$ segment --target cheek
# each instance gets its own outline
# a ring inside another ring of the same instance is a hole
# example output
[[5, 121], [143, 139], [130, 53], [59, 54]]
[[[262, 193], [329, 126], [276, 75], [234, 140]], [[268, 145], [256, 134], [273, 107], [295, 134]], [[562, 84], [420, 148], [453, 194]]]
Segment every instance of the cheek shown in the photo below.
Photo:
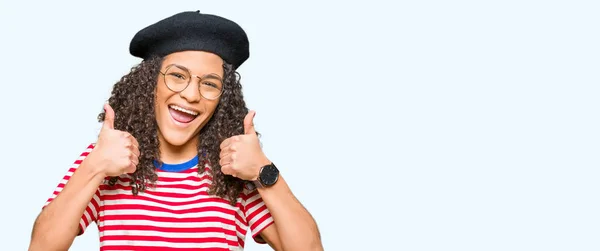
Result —
[[205, 105], [205, 109], [208, 113], [212, 115], [216, 110], [217, 107], [219, 103], [218, 99], [217, 101], [213, 101], [209, 102]]
[[158, 107], [161, 105], [166, 103], [169, 98], [173, 95], [173, 93], [165, 87], [159, 84], [156, 88], [155, 106]]
[[157, 83], [156, 92], [157, 99], [161, 99], [164, 100], [167, 95], [167, 93], [164, 87], [159, 84], [161, 83]]

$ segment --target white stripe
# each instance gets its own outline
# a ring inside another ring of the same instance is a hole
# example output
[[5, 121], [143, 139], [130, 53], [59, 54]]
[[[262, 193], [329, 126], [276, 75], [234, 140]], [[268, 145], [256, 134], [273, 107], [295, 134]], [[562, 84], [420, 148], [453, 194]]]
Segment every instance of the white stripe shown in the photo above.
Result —
[[100, 200], [96, 193], [95, 192], [92, 198], [92, 200], [88, 205], [88, 206], [91, 210], [94, 217], [94, 218], [98, 219], [98, 214], [97, 209], [92, 202], [92, 201], [95, 201], [98, 206], [100, 206]]
[[196, 228], [217, 227], [221, 227], [223, 224], [219, 222], [159, 222], [147, 220], [106, 220], [102, 222], [99, 222], [99, 226], [125, 226], [129, 225], [133, 226], [137, 225], [144, 226], [154, 226], [164, 228]]
[[[261, 201], [261, 202], [257, 204], [250, 208], [247, 208], [246, 206], [246, 215], [250, 215], [256, 211], [258, 210], [265, 205], [264, 202], [265, 201]], [[266, 207], [264, 211], [267, 211]]]
[[[159, 192], [176, 193], [180, 193], [178, 192], [183, 190], [184, 194], [189, 194], [196, 193], [200, 191], [207, 191], [210, 184], [207, 179], [205, 179], [199, 182], [197, 181], [195, 182], [190, 180], [190, 181], [180, 181], [173, 183], [171, 183], [171, 185], [175, 184], [179, 185], [181, 184], [192, 185], [193, 187], [192, 189], [186, 188], [175, 188], [159, 186], [162, 185], [169, 185], [165, 182], [161, 182], [156, 186], [158, 187], [149, 187], [148, 190], [153, 191]], [[191, 181], [191, 183], [187, 183], [190, 182]]]
[[256, 227], [257, 228], [252, 229], [252, 235], [254, 235], [258, 233], [260, 231], [264, 230], [264, 227], [268, 224], [269, 224], [274, 221], [273, 220], [272, 218], [269, 218], [265, 220], [260, 224]]
[[132, 235], [141, 236], [152, 236], [150, 237], [158, 236], [168, 238], [223, 238], [232, 241], [237, 242], [237, 235], [228, 235], [222, 232], [198, 232], [196, 233], [174, 232], [152, 231], [146, 230], [104, 230], [104, 236], [128, 236]]
[[216, 207], [221, 208], [227, 210], [235, 211], [239, 209], [222, 202], [201, 202], [200, 204], [196, 203], [192, 203], [181, 205], [164, 205], [166, 204], [140, 199], [118, 199], [114, 200], [105, 200], [103, 205], [140, 205], [157, 207], [164, 208], [170, 210], [185, 210], [197, 208], [202, 207]]
[[162, 177], [169, 178], [184, 179], [182, 178], [196, 177], [199, 175], [197, 167], [194, 167], [187, 170], [185, 171], [187, 172], [156, 172]]
[[254, 216], [252, 219], [249, 219], [247, 220], [249, 224], [247, 225], [251, 226], [265, 215], [268, 213], [268, 210], [264, 210]]
[[88, 223], [89, 224], [91, 224], [93, 222], [88, 212], [87, 211], [86, 209], [83, 214], [83, 216], [86, 220]]
[[113, 241], [106, 241], [103, 243], [101, 243], [101, 246], [109, 246], [113, 245], [118, 246], [142, 246], [159, 247], [180, 248], [229, 248], [229, 245], [226, 243], [210, 242], [198, 243], [179, 243], [175, 242], [153, 241], [138, 241], [118, 240]]
[[236, 225], [240, 227], [242, 229], [246, 229], [247, 231], [247, 226], [240, 221], [236, 218]]
[[[183, 184], [192, 185], [196, 186], [204, 184], [211, 184], [212, 182], [207, 178], [205, 178], [197, 177], [196, 180], [188, 179], [180, 178], [182, 179], [177, 179], [173, 181], [164, 181], [162, 180], [156, 184], [160, 185], [179, 185]], [[129, 180], [123, 180], [119, 179], [115, 184], [125, 186], [129, 186]], [[148, 189], [156, 189], [153, 187], [149, 186]], [[201, 179], [199, 183], [197, 179]], [[125, 177], [120, 177], [123, 178]]]
[[233, 215], [219, 212], [215, 211], [210, 211], [195, 213], [187, 213], [179, 214], [164, 212], [153, 211], [138, 209], [128, 209], [126, 210], [109, 210], [105, 212], [105, 216], [114, 215], [146, 215], [150, 217], [168, 217], [178, 219], [190, 218], [195, 217], [217, 217], [229, 220]]
[[84, 221], [82, 217], [79, 222], [80, 226], [80, 227], [82, 230], [83, 231], [88, 228], [87, 227], [87, 226]]
[[[206, 178], [202, 178], [199, 183], [198, 180], [192, 180], [188, 179], [184, 180], [166, 181], [161, 181], [157, 183], [157, 186], [174, 185], [186, 185], [195, 186], [197, 187], [201, 185], [209, 185], [213, 182]], [[130, 186], [130, 185], [129, 181], [126, 181], [118, 180], [115, 184], [121, 185], [126, 187]], [[153, 191], [155, 191], [157, 188], [149, 186], [147, 189]]]
[[[180, 198], [176, 197], [168, 197], [157, 195], [153, 195], [145, 193], [141, 194], [137, 196], [143, 196], [147, 198], [167, 202], [179, 203], [183, 203], [200, 200], [200, 199], [217, 198], [211, 195], [201, 194], [189, 197]], [[128, 194], [132, 193], [130, 191], [120, 190], [120, 192], [118, 192], [107, 190], [109, 191], [105, 190], [103, 192], [104, 195], [119, 195]], [[108, 204], [110, 202], [116, 201], [120, 199], [115, 199], [113, 200], [105, 200], [104, 204]], [[136, 201], [142, 200], [140, 199], [136, 199]], [[130, 199], [133, 200], [135, 199]]]
[[[193, 180], [188, 179], [184, 180], [166, 181], [161, 181], [157, 184], [160, 185], [164, 186], [167, 185], [183, 185], [196, 186], [203, 185], [205, 184], [210, 185], [210, 181], [207, 179], [202, 179], [199, 183], [197, 180]], [[153, 190], [157, 188], [155, 188], [148, 188]]]
[[240, 239], [245, 242], [246, 240], [245, 239], [245, 235], [241, 235], [241, 233], [239, 232], [237, 232], [237, 238]]
[[251, 203], [261, 198], [259, 193], [256, 193], [255, 195], [247, 199], [246, 200], [246, 205]]
[[224, 238], [226, 234], [222, 232], [193, 232], [189, 233], [181, 232], [166, 232], [160, 231], [138, 230], [105, 230], [104, 232], [105, 236], [125, 236], [129, 235], [148, 236], [158, 236], [168, 238], [204, 238], [211, 237], [220, 238]]
[[[238, 227], [243, 230], [245, 230], [245, 231], [247, 235], [248, 231], [248, 226], [244, 224], [236, 218], [235, 222], [236, 222], [237, 227]], [[243, 235], [242, 236], [242, 232], [238, 231], [236, 227], [236, 229], [237, 237], [243, 240], [245, 240], [245, 234]]]
[[[179, 195], [185, 195], [183, 196], [197, 194], [201, 192], [206, 192], [208, 189], [208, 187], [201, 187], [197, 186], [199, 187], [193, 189], [173, 188], [150, 188], [149, 186], [148, 190], [154, 192], [167, 193], [171, 193]], [[131, 192], [124, 189], [107, 189], [109, 190], [105, 190], [103, 194], [108, 195], [127, 194], [131, 194]], [[128, 182], [125, 186], [129, 186]]]

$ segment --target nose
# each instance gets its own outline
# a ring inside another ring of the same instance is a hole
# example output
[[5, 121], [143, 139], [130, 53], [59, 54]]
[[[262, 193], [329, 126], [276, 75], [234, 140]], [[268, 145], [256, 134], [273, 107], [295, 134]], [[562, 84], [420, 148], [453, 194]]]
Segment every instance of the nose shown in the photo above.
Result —
[[179, 93], [180, 97], [181, 97], [190, 103], [195, 103], [199, 102], [201, 98], [200, 91], [198, 87], [198, 83], [199, 79], [197, 77], [193, 78], [192, 77], [190, 84], [184, 90]]

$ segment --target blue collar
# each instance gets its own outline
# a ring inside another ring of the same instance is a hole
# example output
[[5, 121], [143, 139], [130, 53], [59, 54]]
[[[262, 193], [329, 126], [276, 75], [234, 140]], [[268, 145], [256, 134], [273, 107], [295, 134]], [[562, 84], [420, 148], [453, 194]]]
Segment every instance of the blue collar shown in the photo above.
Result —
[[198, 165], [199, 161], [199, 157], [195, 156], [194, 158], [185, 162], [176, 164], [162, 163], [162, 166], [158, 161], [154, 161], [154, 166], [163, 171], [172, 172], [178, 172], [183, 171]]

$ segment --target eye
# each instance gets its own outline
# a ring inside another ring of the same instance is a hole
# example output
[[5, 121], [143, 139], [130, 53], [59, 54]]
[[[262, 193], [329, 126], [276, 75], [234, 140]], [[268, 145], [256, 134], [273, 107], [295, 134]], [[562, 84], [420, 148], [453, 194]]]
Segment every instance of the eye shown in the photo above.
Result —
[[180, 79], [185, 80], [186, 78], [186, 76], [182, 74], [175, 72], [171, 72], [173, 73], [169, 73], [169, 75]]
[[202, 85], [209, 86], [215, 88], [219, 89], [218, 88], [220, 87], [218, 85], [212, 82], [208, 81], [204, 81], [203, 83], [202, 81]]

